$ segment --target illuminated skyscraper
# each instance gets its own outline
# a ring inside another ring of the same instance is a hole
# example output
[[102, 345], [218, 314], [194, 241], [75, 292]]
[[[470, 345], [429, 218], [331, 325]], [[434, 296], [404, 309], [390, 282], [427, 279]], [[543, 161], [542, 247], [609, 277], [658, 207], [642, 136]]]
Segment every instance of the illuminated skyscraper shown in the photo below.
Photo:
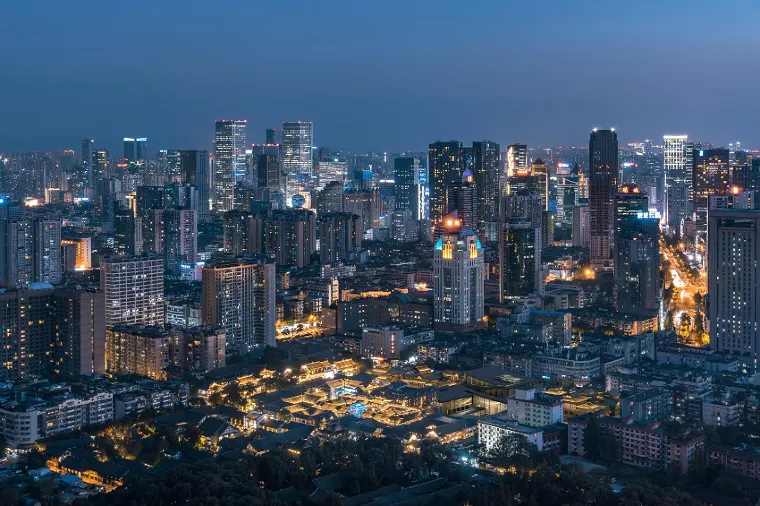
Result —
[[197, 259], [197, 239], [198, 235], [196, 211], [189, 209], [179, 209], [173, 208], [165, 210], [163, 214], [164, 238], [163, 250], [165, 258], [166, 275], [176, 279], [193, 280], [193, 273]]
[[649, 200], [647, 194], [641, 192], [638, 186], [630, 184], [623, 184], [615, 195], [613, 209], [614, 209], [613, 226], [614, 234], [618, 235], [622, 229], [622, 223], [624, 219], [638, 216], [648, 213], [649, 208], [648, 204]]
[[500, 160], [500, 145], [490, 141], [473, 142], [472, 153], [472, 171], [476, 193], [475, 198], [475, 204], [478, 210], [478, 219], [477, 228], [482, 229], [483, 222], [494, 222], [498, 221], [500, 191], [499, 192]]
[[530, 170], [530, 176], [533, 181], [533, 190], [541, 196], [543, 210], [548, 210], [549, 200], [549, 180], [548, 167], [541, 158], [537, 158], [531, 165]]
[[614, 129], [608, 130], [600, 130], [594, 129], [590, 135], [589, 150], [589, 194], [590, 228], [590, 256], [592, 264], [604, 268], [612, 268], [612, 253], [611, 249], [613, 217], [613, 198], [617, 185], [619, 167], [618, 160], [618, 145], [617, 134]]
[[208, 219], [212, 196], [210, 162], [209, 151], [191, 150], [184, 150], [180, 152], [180, 170], [183, 182], [192, 184], [196, 186], [198, 190], [198, 197], [199, 203], [198, 208], [198, 221], [204, 221]]
[[708, 269], [709, 323], [711, 346], [719, 352], [735, 355], [745, 372], [752, 374], [757, 373], [757, 361], [760, 345], [760, 210], [726, 209], [710, 210], [708, 237]]
[[541, 230], [540, 221], [537, 223], [527, 216], [515, 217], [503, 223], [501, 235], [499, 239], [500, 283], [500, 300], [503, 301], [511, 297], [517, 297], [530, 296], [539, 289], [538, 282], [541, 253]]
[[121, 324], [164, 325], [164, 261], [162, 257], [147, 255], [136, 257], [107, 257], [101, 260], [100, 269], [101, 288], [105, 293], [105, 322], [106, 328]]
[[84, 139], [82, 142], [82, 150], [81, 154], [83, 171], [86, 176], [86, 183], [88, 187], [93, 187], [93, 165], [92, 167], [93, 160], [94, 140], [88, 139]]
[[528, 167], [527, 145], [523, 144], [512, 144], [507, 149], [506, 155], [507, 157], [506, 164], [507, 178], [509, 178], [521, 171], [526, 171]]
[[279, 155], [273, 154], [262, 154], [258, 156], [256, 167], [256, 184], [258, 188], [267, 188], [271, 191], [282, 191], [282, 181]]
[[132, 138], [126, 137], [123, 139], [124, 147], [124, 158], [129, 163], [136, 163], [136, 162], [148, 159], [147, 144], [147, 138]]
[[687, 135], [665, 135], [664, 140], [663, 160], [665, 180], [665, 217], [667, 225], [671, 232], [679, 233], [682, 221], [687, 217], [690, 185], [691, 178], [687, 170], [686, 147]]
[[455, 210], [457, 201], [456, 191], [462, 180], [464, 169], [464, 156], [462, 143], [455, 141], [443, 142], [439, 141], [429, 145], [428, 161], [429, 173], [431, 183], [430, 206], [430, 219], [433, 225], [438, 225], [444, 217]]
[[292, 205], [292, 197], [310, 185], [313, 175], [313, 159], [312, 155], [313, 137], [313, 127], [312, 122], [295, 121], [297, 122], [283, 122], [282, 137], [282, 149], [283, 153], [282, 164], [286, 179], [286, 197], [288, 206]]
[[245, 164], [246, 132], [247, 120], [218, 120], [216, 124], [214, 152], [214, 161], [213, 180], [214, 192], [212, 209], [216, 212], [224, 212], [234, 209], [234, 190], [237, 179], [245, 177]]
[[443, 218], [444, 232], [434, 245], [434, 322], [436, 329], [447, 331], [465, 331], [484, 326], [484, 250], [473, 230], [463, 230], [459, 219], [447, 216]]

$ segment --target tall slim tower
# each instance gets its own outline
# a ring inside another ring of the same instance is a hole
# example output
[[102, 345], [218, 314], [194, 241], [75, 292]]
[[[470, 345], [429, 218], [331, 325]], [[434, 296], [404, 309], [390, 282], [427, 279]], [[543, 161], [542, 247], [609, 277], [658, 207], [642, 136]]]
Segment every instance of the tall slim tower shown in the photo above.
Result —
[[612, 267], [612, 253], [611, 249], [612, 239], [613, 199], [617, 185], [619, 165], [618, 160], [618, 143], [617, 134], [614, 129], [606, 130], [600, 130], [594, 129], [590, 135], [589, 150], [589, 194], [590, 228], [590, 256], [592, 265], [607, 269]]
[[444, 232], [435, 244], [434, 251], [434, 322], [436, 328], [445, 331], [465, 331], [483, 326], [484, 306], [484, 250], [473, 230], [462, 230], [460, 219], [444, 216]]
[[413, 205], [416, 179], [416, 175], [419, 173], [422, 162], [419, 157], [398, 157], [393, 160], [395, 191], [395, 210], [413, 210]]
[[216, 120], [215, 135], [213, 181], [214, 192], [213, 201], [213, 211], [218, 212], [226, 212], [234, 208], [234, 190], [238, 171], [242, 170], [241, 163], [245, 165], [245, 141], [247, 120]]
[[254, 263], [243, 261], [212, 264], [202, 270], [202, 318], [205, 325], [218, 326], [225, 330], [228, 348], [244, 354], [255, 347], [276, 346], [275, 335], [275, 263]]
[[687, 135], [664, 135], [664, 146], [663, 161], [665, 181], [665, 218], [667, 225], [671, 232], [679, 233], [682, 221], [688, 216], [688, 208], [690, 184], [691, 178], [687, 173], [686, 147]]
[[81, 154], [82, 160], [82, 165], [86, 179], [86, 183], [88, 187], [93, 187], [93, 160], [94, 140], [88, 139], [84, 139], [82, 142], [82, 150]]
[[712, 347], [719, 352], [736, 355], [746, 373], [753, 374], [757, 371], [757, 359], [760, 349], [760, 210], [728, 209], [710, 210], [708, 236], [708, 268], [709, 324]]
[[472, 153], [472, 171], [476, 193], [475, 198], [475, 204], [478, 210], [478, 226], [480, 230], [484, 222], [498, 222], [500, 192], [499, 187], [500, 165], [500, 145], [490, 141], [473, 142]]
[[297, 122], [283, 122], [282, 137], [282, 164], [286, 179], [286, 205], [291, 206], [293, 196], [303, 191], [310, 183], [313, 176], [313, 159], [312, 155], [313, 137], [313, 127], [312, 122], [295, 121]]
[[615, 281], [616, 307], [619, 312], [640, 314], [656, 314], [659, 304], [660, 277], [659, 272], [659, 218], [642, 215], [622, 217], [616, 232], [615, 243]]
[[429, 145], [428, 160], [429, 173], [431, 181], [430, 210], [430, 220], [434, 226], [439, 225], [443, 217], [456, 210], [456, 204], [457, 200], [456, 191], [463, 179], [464, 165], [464, 150], [461, 142], [455, 141], [444, 142], [438, 141]]
[[513, 144], [508, 146], [506, 154], [507, 159], [506, 162], [506, 174], [507, 178], [511, 178], [519, 172], [528, 170], [527, 144]]
[[198, 190], [198, 220], [203, 221], [207, 220], [209, 216], [209, 211], [212, 204], [212, 189], [211, 182], [212, 178], [209, 161], [210, 159], [209, 152], [204, 150], [184, 150], [180, 152], [180, 171], [183, 182], [192, 184], [196, 186]]
[[694, 207], [696, 238], [696, 244], [699, 249], [706, 246], [706, 237], [708, 225], [708, 200], [711, 195], [728, 194], [730, 186], [729, 150], [724, 148], [699, 150], [695, 152], [694, 157], [693, 183], [694, 187]]

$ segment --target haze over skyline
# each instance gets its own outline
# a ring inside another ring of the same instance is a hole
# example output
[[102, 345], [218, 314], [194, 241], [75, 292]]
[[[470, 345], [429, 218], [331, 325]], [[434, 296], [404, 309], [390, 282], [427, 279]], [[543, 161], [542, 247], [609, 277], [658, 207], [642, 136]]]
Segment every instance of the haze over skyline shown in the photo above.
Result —
[[211, 148], [214, 119], [248, 119], [249, 142], [264, 142], [264, 129], [291, 120], [313, 120], [315, 145], [354, 150], [424, 150], [434, 139], [490, 139], [500, 143], [526, 142], [532, 145], [585, 144], [592, 126], [618, 128], [623, 143], [677, 132], [720, 145], [739, 140], [746, 147], [760, 147], [760, 136], [755, 125], [758, 109], [756, 93], [760, 62], [751, 56], [760, 48], [760, 33], [753, 24], [760, 13], [760, 3], [743, 0], [718, 9], [709, 1], [613, 3], [533, 2], [519, 5], [513, 2], [391, 1], [373, 4], [339, 0], [324, 4], [298, 0], [288, 3], [227, 2], [222, 6], [205, 2], [153, 3], [138, 2], [13, 2], [4, 9], [5, 52], [0, 52], [2, 111], [0, 118], [0, 150], [77, 148], [81, 138], [90, 137], [110, 149], [120, 150], [123, 136], [148, 136], [150, 148]]

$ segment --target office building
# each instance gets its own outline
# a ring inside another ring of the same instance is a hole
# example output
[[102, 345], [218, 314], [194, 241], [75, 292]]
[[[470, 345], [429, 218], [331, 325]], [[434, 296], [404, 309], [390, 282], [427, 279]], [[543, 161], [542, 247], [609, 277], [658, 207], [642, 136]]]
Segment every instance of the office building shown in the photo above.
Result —
[[659, 260], [659, 219], [643, 214], [639, 216], [629, 216], [621, 219], [616, 230], [615, 245], [615, 264], [614, 269], [616, 301], [617, 310], [624, 313], [641, 314], [656, 314], [659, 308], [660, 279]]
[[683, 220], [689, 215], [689, 194], [691, 190], [691, 176], [688, 172], [687, 161], [687, 135], [664, 135], [663, 161], [665, 182], [665, 218], [668, 228], [672, 233], [679, 234]]
[[312, 155], [313, 137], [313, 127], [312, 122], [295, 121], [297, 122], [283, 122], [282, 131], [282, 168], [286, 178], [286, 205], [290, 207], [292, 203], [292, 196], [302, 192], [310, 185], [313, 174], [313, 159]]
[[559, 423], [563, 423], [563, 409], [564, 403], [561, 397], [549, 395], [542, 392], [537, 392], [533, 386], [529, 388], [517, 388], [514, 395], [507, 398], [507, 410], [505, 414], [506, 418], [516, 422], [523, 426], [540, 428]]
[[422, 166], [422, 160], [418, 157], [398, 157], [393, 160], [394, 172], [395, 196], [395, 210], [412, 210], [415, 199], [415, 184], [417, 181], [417, 176], [421, 170]]
[[472, 151], [472, 172], [476, 194], [474, 198], [475, 205], [478, 211], [478, 221], [477, 226], [480, 231], [484, 222], [497, 222], [499, 218], [500, 186], [500, 145], [490, 141], [473, 142]]
[[245, 157], [247, 120], [216, 120], [214, 149], [213, 190], [213, 212], [225, 212], [233, 209], [234, 203], [234, 190], [236, 181], [245, 175]]
[[510, 178], [518, 174], [518, 173], [527, 171], [528, 167], [527, 145], [523, 144], [513, 144], [508, 147], [506, 153], [506, 177]]
[[434, 325], [437, 330], [448, 331], [462, 331], [482, 327], [484, 323], [484, 249], [472, 230], [463, 230], [461, 220], [448, 216], [442, 219], [445, 228], [434, 246]]
[[321, 265], [348, 263], [355, 259], [361, 249], [361, 243], [363, 234], [361, 217], [355, 214], [347, 213], [332, 213], [320, 216], [318, 223], [320, 248], [320, 261]]
[[275, 265], [271, 263], [255, 263], [242, 261], [210, 264], [202, 269], [202, 316], [204, 324], [219, 327], [225, 331], [227, 349], [245, 353], [256, 347], [275, 346]]
[[318, 216], [330, 213], [343, 212], [344, 207], [344, 189], [343, 185], [335, 181], [328, 184], [317, 193], [317, 212]]
[[649, 208], [649, 202], [648, 195], [642, 192], [638, 186], [630, 184], [622, 184], [614, 196], [613, 207], [613, 229], [616, 236], [621, 229], [622, 221], [627, 218], [636, 217], [648, 214]]
[[283, 190], [279, 155], [275, 154], [262, 154], [258, 156], [256, 166], [256, 182], [257, 188], [268, 188], [271, 192]]
[[139, 161], [146, 161], [149, 157], [147, 151], [147, 138], [132, 138], [126, 137], [123, 139], [124, 151], [124, 155], [123, 157], [127, 163], [136, 163]]
[[106, 308], [105, 313], [105, 322], [107, 329], [116, 325], [164, 325], [164, 261], [162, 257], [151, 255], [143, 255], [138, 257], [104, 257], [100, 262], [101, 276], [101, 288], [105, 293]]
[[530, 176], [532, 181], [531, 190], [535, 192], [541, 196], [542, 206], [543, 210], [549, 210], [549, 178], [548, 167], [544, 161], [540, 158], [538, 158], [531, 164], [530, 171]]
[[109, 176], [109, 163], [110, 163], [108, 150], [104, 149], [94, 150], [92, 154], [93, 158], [92, 159], [93, 184], [100, 180]]
[[348, 171], [348, 163], [344, 160], [335, 157], [330, 159], [318, 161], [316, 170], [318, 177], [318, 183], [320, 187], [324, 187], [329, 184], [334, 182], [340, 184], [341, 186], [345, 185]]
[[456, 210], [457, 197], [456, 192], [462, 180], [464, 169], [464, 152], [462, 144], [457, 141], [443, 142], [439, 141], [429, 145], [428, 160], [429, 174], [431, 182], [430, 203], [430, 220], [434, 226], [439, 224], [444, 217]]
[[610, 268], [612, 264], [612, 252], [611, 247], [613, 219], [613, 197], [617, 186], [619, 166], [618, 161], [618, 145], [617, 134], [614, 129], [608, 130], [600, 130], [594, 129], [590, 135], [589, 150], [589, 196], [590, 218], [590, 256], [592, 265], [602, 268]]
[[500, 291], [500, 300], [504, 301], [509, 298], [529, 296], [540, 289], [539, 278], [541, 251], [541, 227], [527, 217], [514, 217], [503, 223], [501, 235], [499, 239]]
[[372, 229], [380, 228], [380, 217], [382, 213], [381, 198], [379, 191], [375, 190], [350, 190], [343, 193], [344, 200], [343, 209], [346, 213], [356, 214], [361, 217], [363, 232]]
[[[118, 203], [114, 203], [115, 208], [113, 220], [113, 231], [114, 251], [119, 255], [139, 255], [143, 250], [148, 251], [158, 251], [150, 247], [145, 248], [143, 241], [143, 220], [135, 218], [133, 210], [118, 207]], [[152, 235], [147, 237], [153, 237]]]
[[760, 279], [758, 275], [760, 244], [760, 210], [724, 209], [710, 211], [708, 222], [708, 269], [709, 323], [711, 346], [719, 352], [735, 355], [740, 361], [743, 372], [754, 374], [757, 370], [757, 358], [760, 347]]

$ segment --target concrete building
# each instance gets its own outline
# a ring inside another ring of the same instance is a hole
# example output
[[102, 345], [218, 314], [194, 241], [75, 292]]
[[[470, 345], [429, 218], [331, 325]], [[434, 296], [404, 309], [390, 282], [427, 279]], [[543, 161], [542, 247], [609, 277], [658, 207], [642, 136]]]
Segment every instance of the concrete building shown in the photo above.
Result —
[[155, 379], [162, 379], [166, 377], [165, 369], [169, 364], [169, 339], [168, 332], [159, 327], [148, 327], [141, 325], [124, 325], [120, 326], [109, 327], [106, 332], [106, 364], [108, 372], [112, 374], [134, 374]]
[[528, 427], [543, 427], [557, 423], [563, 423], [563, 398], [545, 394], [541, 392], [537, 392], [535, 388], [518, 388], [514, 396], [507, 398], [508, 408], [505, 414], [506, 418]]

